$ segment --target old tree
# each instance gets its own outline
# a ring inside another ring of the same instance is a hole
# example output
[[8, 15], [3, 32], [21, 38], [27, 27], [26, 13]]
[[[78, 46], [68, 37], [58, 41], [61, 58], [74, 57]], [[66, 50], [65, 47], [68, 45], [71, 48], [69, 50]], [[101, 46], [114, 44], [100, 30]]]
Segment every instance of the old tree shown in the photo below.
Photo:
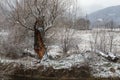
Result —
[[24, 27], [27, 31], [26, 33], [25, 31], [25, 34], [29, 32], [30, 31], [32, 31], [34, 34], [34, 49], [35, 51], [38, 55], [41, 60], [43, 56], [46, 52], [46, 47], [44, 43], [45, 41], [45, 37], [46, 31], [47, 31], [52, 27], [54, 26], [54, 23], [57, 18], [63, 15], [64, 15], [64, 14], [70, 7], [73, 0], [3, 0], [3, 1], [0, 5], [2, 6], [0, 6], [3, 11], [7, 17], [8, 21], [12, 26], [17, 25], [15, 24], [22, 26], [20, 27]]

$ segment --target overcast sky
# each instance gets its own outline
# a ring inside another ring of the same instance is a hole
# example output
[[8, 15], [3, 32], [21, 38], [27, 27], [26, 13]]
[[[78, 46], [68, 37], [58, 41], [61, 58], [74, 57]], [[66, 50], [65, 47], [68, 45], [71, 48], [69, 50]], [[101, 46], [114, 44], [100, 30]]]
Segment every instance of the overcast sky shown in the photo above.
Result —
[[90, 13], [98, 10], [104, 8], [111, 6], [120, 5], [120, 0], [78, 0], [79, 5], [78, 3], [78, 5], [82, 7], [83, 12], [89, 14]]

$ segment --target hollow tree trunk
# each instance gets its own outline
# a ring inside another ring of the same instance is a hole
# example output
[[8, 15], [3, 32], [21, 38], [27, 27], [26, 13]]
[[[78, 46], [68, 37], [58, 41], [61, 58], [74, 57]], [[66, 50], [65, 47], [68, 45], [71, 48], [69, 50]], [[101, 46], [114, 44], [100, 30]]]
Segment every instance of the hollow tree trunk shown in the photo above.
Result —
[[34, 26], [34, 49], [37, 54], [38, 55], [40, 59], [42, 59], [45, 53], [45, 49], [46, 51], [43, 39], [44, 35], [43, 32], [44, 34], [44, 20], [41, 18], [38, 19], [37, 18]]

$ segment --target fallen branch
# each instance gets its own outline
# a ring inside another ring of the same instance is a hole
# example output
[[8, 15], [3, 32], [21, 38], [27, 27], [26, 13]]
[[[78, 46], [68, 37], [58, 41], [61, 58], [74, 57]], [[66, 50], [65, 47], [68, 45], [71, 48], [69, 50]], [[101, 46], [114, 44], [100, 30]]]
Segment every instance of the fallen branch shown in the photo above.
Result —
[[120, 59], [118, 57], [113, 54], [114, 53], [108, 52], [107, 54], [102, 52], [103, 51], [97, 50], [95, 50], [95, 52], [102, 56], [103, 57], [104, 57], [108, 60], [114, 62], [116, 62]]

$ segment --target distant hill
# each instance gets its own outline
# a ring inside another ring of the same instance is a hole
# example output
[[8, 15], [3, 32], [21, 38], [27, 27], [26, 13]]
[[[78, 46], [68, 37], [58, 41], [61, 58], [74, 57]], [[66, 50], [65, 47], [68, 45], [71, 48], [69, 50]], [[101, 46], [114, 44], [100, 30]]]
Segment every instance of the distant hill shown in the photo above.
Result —
[[102, 21], [100, 22], [105, 21], [107, 21], [112, 20], [118, 24], [120, 25], [120, 5], [116, 6], [113, 6], [106, 8], [100, 10], [92, 13], [88, 15], [89, 17], [90, 22], [93, 24], [98, 21]]

